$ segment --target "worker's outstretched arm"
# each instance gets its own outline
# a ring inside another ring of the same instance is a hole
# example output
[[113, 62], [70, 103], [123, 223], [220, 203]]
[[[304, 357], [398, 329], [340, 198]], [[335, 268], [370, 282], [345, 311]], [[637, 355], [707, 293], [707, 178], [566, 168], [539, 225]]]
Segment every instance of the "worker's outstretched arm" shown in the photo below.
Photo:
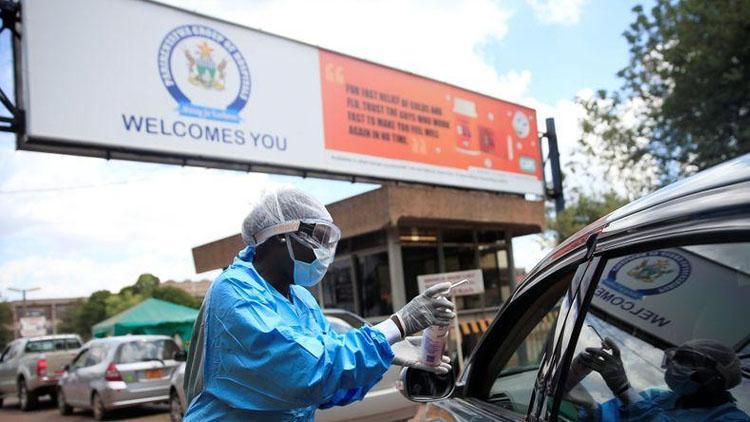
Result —
[[222, 353], [213, 354], [220, 360], [219, 367], [223, 367], [221, 376], [213, 377], [219, 389], [229, 392], [224, 398], [233, 406], [247, 409], [247, 403], [242, 404], [242, 397], [253, 396], [252, 410], [278, 410], [314, 406], [351, 400], [345, 391], [363, 389], [352, 393], [362, 395], [378, 381], [390, 365], [393, 355], [389, 343], [381, 332], [368, 326], [342, 335], [315, 334], [293, 326], [292, 318], [284, 318], [272, 304], [248, 297], [239, 298], [231, 292], [221, 293], [221, 288], [212, 293], [211, 301], [225, 301], [215, 308], [218, 312], [209, 318], [215, 318], [223, 333], [209, 333], [209, 337], [220, 335], [220, 345], [208, 338], [208, 342], [222, 348]]

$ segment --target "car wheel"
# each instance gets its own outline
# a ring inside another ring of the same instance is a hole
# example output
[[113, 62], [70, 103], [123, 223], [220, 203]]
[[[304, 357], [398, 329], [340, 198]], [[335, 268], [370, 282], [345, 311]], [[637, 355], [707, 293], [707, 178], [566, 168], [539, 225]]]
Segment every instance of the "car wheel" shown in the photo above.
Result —
[[21, 409], [21, 410], [25, 412], [31, 410], [37, 405], [36, 396], [33, 392], [28, 391], [28, 389], [24, 379], [21, 379], [18, 384], [18, 397]]
[[92, 399], [92, 406], [94, 419], [99, 420], [105, 420], [107, 416], [107, 413], [102, 400], [98, 393], [94, 392]]
[[181, 422], [184, 416], [182, 406], [178, 395], [176, 391], [172, 390], [170, 396], [170, 420], [173, 422]]
[[73, 411], [72, 407], [66, 403], [65, 397], [61, 388], [56, 394], [57, 400], [57, 405], [60, 415], [64, 416], [71, 415]]

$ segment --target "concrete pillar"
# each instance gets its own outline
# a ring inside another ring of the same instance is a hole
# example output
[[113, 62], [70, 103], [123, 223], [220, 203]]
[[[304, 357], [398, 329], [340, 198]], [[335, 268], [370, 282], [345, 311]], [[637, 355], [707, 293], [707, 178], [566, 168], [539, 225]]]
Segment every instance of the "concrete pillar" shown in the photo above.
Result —
[[513, 252], [512, 239], [513, 237], [511, 229], [506, 229], [504, 233], [505, 237], [505, 242], [507, 257], [508, 268], [509, 276], [509, 285], [512, 293], [516, 289], [515, 270]]
[[406, 302], [405, 284], [404, 277], [402, 254], [400, 241], [397, 227], [391, 227], [386, 230], [387, 234], [387, 247], [389, 266], [389, 271], [391, 287], [391, 293], [393, 305], [393, 312], [405, 306]]
[[52, 332], [53, 334], [57, 334], [57, 327], [58, 323], [57, 316], [57, 307], [55, 303], [51, 303], [53, 304], [50, 304], [51, 310], [51, 318]]

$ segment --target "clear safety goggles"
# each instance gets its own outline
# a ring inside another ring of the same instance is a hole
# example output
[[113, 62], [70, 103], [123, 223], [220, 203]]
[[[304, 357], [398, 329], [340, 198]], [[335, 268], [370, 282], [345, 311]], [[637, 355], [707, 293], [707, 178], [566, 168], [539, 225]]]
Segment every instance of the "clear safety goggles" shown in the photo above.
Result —
[[314, 219], [305, 219], [301, 220], [294, 220], [269, 227], [258, 232], [253, 237], [256, 246], [273, 236], [284, 234], [291, 234], [297, 240], [313, 249], [321, 248], [334, 249], [341, 236], [340, 230], [336, 225], [329, 221]]
[[664, 350], [664, 353], [661, 366], [662, 368], [666, 368], [672, 362], [691, 368], [712, 368], [717, 367], [716, 361], [710, 357], [703, 354], [695, 350], [675, 347]]

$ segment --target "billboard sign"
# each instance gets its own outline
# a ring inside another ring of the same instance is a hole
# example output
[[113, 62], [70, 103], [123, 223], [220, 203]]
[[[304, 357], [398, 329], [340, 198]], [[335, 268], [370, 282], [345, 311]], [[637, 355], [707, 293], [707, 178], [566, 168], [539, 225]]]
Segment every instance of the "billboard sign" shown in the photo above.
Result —
[[43, 336], [47, 334], [47, 319], [43, 316], [31, 316], [29, 317], [22, 317], [19, 319], [20, 327], [20, 333], [21, 337], [32, 337]]
[[21, 63], [17, 63], [20, 105], [25, 109], [26, 125], [18, 145], [23, 149], [206, 166], [372, 180], [395, 180], [507, 192], [542, 194], [542, 173], [535, 110], [443, 83], [273, 35], [145, 0], [68, 0], [24, 0], [22, 11]]
[[484, 287], [483, 272], [479, 269], [475, 270], [459, 271], [453, 272], [423, 275], [417, 277], [418, 286], [420, 294], [430, 287], [440, 283], [447, 282], [454, 284], [464, 279], [469, 281], [456, 287], [451, 290], [451, 296], [461, 296], [481, 294], [484, 293]]

